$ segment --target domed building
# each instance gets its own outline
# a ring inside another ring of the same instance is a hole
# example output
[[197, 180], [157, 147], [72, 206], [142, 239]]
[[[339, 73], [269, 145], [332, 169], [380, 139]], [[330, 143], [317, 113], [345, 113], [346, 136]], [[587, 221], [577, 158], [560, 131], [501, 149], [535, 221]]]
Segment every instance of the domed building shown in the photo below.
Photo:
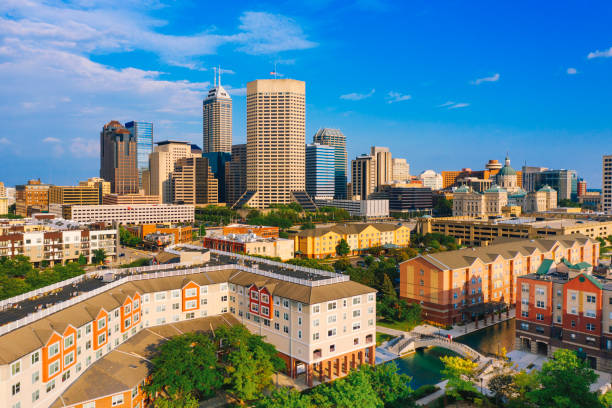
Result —
[[520, 189], [517, 178], [517, 171], [512, 168], [510, 164], [510, 160], [508, 156], [506, 156], [504, 165], [499, 171], [496, 175], [496, 184], [500, 187], [506, 190], [509, 194], [518, 193]]

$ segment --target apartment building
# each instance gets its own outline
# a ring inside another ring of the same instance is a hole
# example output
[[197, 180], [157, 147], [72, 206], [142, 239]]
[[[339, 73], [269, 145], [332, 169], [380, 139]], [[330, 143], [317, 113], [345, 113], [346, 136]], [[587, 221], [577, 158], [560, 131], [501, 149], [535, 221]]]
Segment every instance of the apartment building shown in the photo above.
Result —
[[472, 248], [422, 255], [416, 257], [400, 264], [400, 297], [412, 303], [421, 303], [424, 319], [442, 324], [452, 324], [476, 318], [480, 315], [489, 313], [493, 310], [514, 305], [517, 300], [517, 279], [521, 276], [536, 272], [548, 258], [560, 262], [562, 257], [573, 263], [585, 262], [597, 266], [599, 259], [599, 242], [583, 235], [566, 235], [563, 236], [532, 240], [516, 240], [480, 248]]
[[371, 194], [376, 190], [377, 184], [377, 169], [375, 156], [367, 155], [361, 155], [351, 161], [351, 199], [362, 200], [368, 199], [370, 194]]
[[51, 205], [50, 212], [63, 218], [79, 222], [91, 223], [96, 222], [127, 224], [176, 223], [189, 222], [193, 222], [195, 217], [195, 207], [191, 205], [155, 204], [121, 204], [117, 205], [99, 205], [95, 206], [79, 205]]
[[8, 214], [9, 210], [8, 199], [8, 197], [0, 196], [0, 214]]
[[294, 258], [294, 241], [290, 239], [276, 238], [264, 238], [252, 233], [240, 234], [216, 235], [206, 236], [203, 241], [204, 247], [233, 253], [239, 253], [251, 255], [258, 255], [270, 257], [277, 257], [284, 261]]
[[32, 218], [12, 221], [0, 220], [0, 256], [13, 257], [20, 255], [29, 257], [31, 263], [35, 266], [62, 264], [78, 260], [82, 254], [91, 263], [96, 249], [104, 249], [109, 261], [115, 260], [117, 256], [117, 249], [119, 241], [117, 229], [107, 228], [97, 225], [82, 226], [77, 223], [55, 218], [50, 215], [43, 218]]
[[49, 191], [50, 185], [41, 183], [40, 179], [36, 180], [29, 180], [27, 184], [23, 185], [18, 185], [15, 187], [16, 191], [16, 214], [25, 217], [29, 217], [34, 213], [48, 210], [49, 200]]
[[461, 243], [465, 245], [486, 245], [499, 238], [541, 238], [575, 234], [581, 234], [594, 239], [599, 237], [604, 238], [612, 233], [612, 220], [599, 220], [582, 218], [553, 218], [543, 213], [538, 213], [531, 217], [499, 217], [488, 219], [469, 217], [418, 218], [416, 228], [417, 232], [422, 234], [433, 233], [439, 233], [455, 237]]
[[99, 204], [99, 192], [97, 188], [93, 186], [49, 186], [49, 204], [66, 204], [89, 205], [95, 205]]
[[349, 200], [343, 200], [335, 199], [331, 200], [323, 199], [314, 200], [319, 207], [323, 206], [339, 208], [346, 210], [351, 216], [362, 217], [369, 219], [380, 219], [389, 217], [389, 208], [390, 204], [388, 199]]
[[573, 263], [566, 258], [548, 258], [536, 272], [520, 277], [517, 282], [520, 300], [517, 297], [516, 324], [516, 347], [550, 356], [559, 348], [574, 350], [579, 356], [588, 361], [592, 368], [612, 373], [612, 281], [593, 274], [591, 264], [583, 262]]
[[318, 228], [301, 231], [294, 236], [296, 256], [319, 259], [336, 256], [336, 246], [343, 239], [347, 242], [351, 250], [351, 254], [357, 254], [363, 250], [375, 247], [387, 247], [392, 248], [408, 246], [410, 242], [410, 229], [402, 224], [374, 223], [353, 223], [349, 224], [337, 224], [331, 227]]
[[222, 325], [243, 324], [252, 332], [263, 336], [266, 342], [273, 344], [287, 364], [286, 371], [293, 378], [301, 378], [311, 386], [315, 377], [322, 381], [344, 375], [361, 364], [375, 364], [375, 319], [376, 313], [375, 290], [349, 280], [346, 276], [310, 269], [287, 266], [281, 271], [271, 262], [250, 257], [252, 261], [267, 263], [266, 272], [240, 265], [219, 265], [206, 267], [164, 270], [165, 266], [148, 267], [149, 273], [133, 274], [37, 313], [0, 329], [0, 395], [6, 407], [64, 407], [75, 408], [112, 406], [118, 408], [139, 407], [146, 403], [142, 386], [149, 373], [148, 361], [154, 354], [154, 348], [166, 339], [182, 333], [213, 330]]

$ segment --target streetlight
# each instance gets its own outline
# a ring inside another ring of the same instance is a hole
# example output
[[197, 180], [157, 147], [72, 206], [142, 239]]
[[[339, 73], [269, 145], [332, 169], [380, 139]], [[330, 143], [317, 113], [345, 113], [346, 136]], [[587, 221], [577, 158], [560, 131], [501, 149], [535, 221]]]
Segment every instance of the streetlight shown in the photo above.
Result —
[[483, 394], [483, 379], [484, 378], [480, 377], [481, 389], [481, 394]]

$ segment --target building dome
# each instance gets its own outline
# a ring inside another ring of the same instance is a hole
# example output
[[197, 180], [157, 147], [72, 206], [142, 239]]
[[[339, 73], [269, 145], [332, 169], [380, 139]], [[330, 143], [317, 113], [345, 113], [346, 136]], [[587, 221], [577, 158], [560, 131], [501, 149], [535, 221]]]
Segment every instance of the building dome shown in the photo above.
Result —
[[505, 192], [507, 191], [503, 188], [495, 184], [488, 189], [483, 192], [486, 193], [498, 193]]
[[517, 172], [510, 166], [510, 161], [509, 157], [506, 157], [505, 162], [505, 164], [501, 169], [498, 174], [500, 176], [516, 176]]
[[550, 192], [557, 191], [548, 185], [543, 185], [538, 191], [546, 192]]

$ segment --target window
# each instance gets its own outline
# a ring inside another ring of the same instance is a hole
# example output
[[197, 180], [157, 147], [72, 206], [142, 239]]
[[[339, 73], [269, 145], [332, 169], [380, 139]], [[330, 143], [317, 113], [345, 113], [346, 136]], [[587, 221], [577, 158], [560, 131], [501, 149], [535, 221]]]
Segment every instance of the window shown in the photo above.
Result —
[[596, 296], [592, 295], [587, 295], [586, 298], [586, 302], [589, 303], [596, 303]]
[[283, 299], [283, 307], [285, 308], [289, 308], [289, 300], [285, 299]]
[[39, 375], [39, 371], [37, 371], [32, 374], [32, 384], [34, 384], [39, 381], [40, 376]]
[[541, 314], [536, 314], [536, 319], [540, 321], [543, 321], [544, 319], [543, 315]]
[[69, 353], [64, 357], [64, 365], [65, 367], [68, 366], [74, 362], [74, 351], [73, 351]]
[[123, 404], [124, 401], [123, 394], [118, 394], [113, 396], [112, 397], [112, 406], [115, 406]]
[[106, 333], [101, 333], [98, 337], [98, 344], [99, 346], [104, 344], [106, 341]]
[[354, 331], [359, 330], [360, 328], [360, 323], [358, 322], [354, 323], [353, 322], [352, 329]]
[[335, 310], [337, 308], [337, 304], [334, 300], [334, 302], [328, 302], [327, 307], [328, 311]]
[[528, 311], [521, 311], [521, 315], [522, 317], [526, 317], [526, 319], [529, 315]]
[[179, 298], [180, 296], [180, 290], [176, 289], [177, 290], [172, 290], [171, 293], [171, 297], [174, 298]]
[[540, 300], [537, 300], [536, 303], [536, 307], [541, 308], [545, 308], [545, 302]]
[[328, 318], [328, 323], [334, 323], [338, 320], [337, 319], [336, 315], [329, 315]]
[[313, 341], [319, 340], [319, 332], [315, 332], [314, 334], [313, 332]]
[[361, 303], [361, 297], [359, 296], [355, 296], [357, 297], [353, 297], [352, 301], [353, 305], [357, 305]]
[[70, 370], [63, 373], [62, 378], [62, 382], [64, 382], [68, 379], [70, 378]]
[[361, 317], [360, 316], [360, 310], [354, 310], [353, 313], [353, 318]]
[[190, 288], [185, 290], [185, 297], [196, 297], [197, 295], [197, 289], [195, 288]]
[[302, 337], [302, 331], [300, 330], [298, 330], [298, 338], [301, 339]]
[[591, 323], [587, 323], [586, 325], [586, 329], [590, 331], [594, 331], [595, 329], [595, 325]]
[[48, 350], [48, 354], [49, 358], [51, 358], [55, 356], [59, 353], [59, 342], [56, 342], [49, 346]]
[[266, 306], [261, 306], [261, 314], [265, 316], [269, 316], [270, 315], [269, 312], [269, 308]]
[[530, 329], [529, 328], [529, 325], [526, 323], [521, 323], [521, 329], [526, 330]]
[[21, 366], [19, 360], [11, 365], [11, 376], [15, 376], [15, 375], [20, 373]]
[[180, 306], [180, 304], [178, 303], [173, 303], [172, 305], [172, 309], [175, 310], [179, 310]]
[[105, 328], [106, 326], [106, 318], [102, 318], [98, 320], [97, 323], [98, 330], [101, 330]]
[[54, 375], [58, 372], [59, 372], [59, 361], [55, 361], [49, 365], [48, 370], [49, 377], [53, 376]]
[[91, 347], [91, 340], [87, 340], [86, 343], [86, 350], [89, 350]]
[[274, 323], [274, 326], [276, 330], [280, 330], [280, 326], [279, 323]]
[[72, 334], [70, 335], [64, 339], [64, 349], [67, 349], [73, 346], [74, 342], [74, 334]]
[[35, 352], [31, 355], [31, 360], [32, 364], [34, 364], [38, 362], [40, 358], [39, 351]]
[[222, 297], [221, 295], [221, 300], [222, 302], [226, 302], [228, 297], [226, 296], [228, 295], [223, 295]]
[[188, 309], [192, 309], [197, 307], [197, 300], [189, 300], [185, 302], [185, 308]]
[[374, 294], [368, 294], [368, 302], [373, 302], [375, 298]]
[[135, 310], [136, 309], [139, 307], [139, 299], [135, 299], [133, 302], [133, 306]]
[[319, 325], [319, 319], [314, 319], [313, 322], [313, 327], [318, 327]]
[[166, 298], [166, 293], [164, 292], [159, 292], [155, 294], [155, 300], [158, 301], [165, 300]]
[[48, 382], [46, 388], [46, 392], [48, 393], [52, 391], [55, 387], [55, 380], [51, 380], [53, 381]]
[[329, 329], [328, 332], [328, 337], [332, 337], [336, 335], [337, 333], [337, 332], [336, 328], [332, 328], [334, 329]]
[[288, 326], [284, 325], [286, 326], [283, 326], [283, 330], [285, 334], [286, 332], [287, 334], [289, 333], [289, 329]]
[[129, 314], [131, 311], [131, 305], [129, 304], [124, 306], [124, 314]]
[[39, 399], [39, 390], [37, 390], [32, 393], [32, 401], [33, 403]]
[[594, 310], [586, 310], [585, 312], [585, 316], [591, 318], [596, 318], [596, 311]]
[[250, 292], [250, 298], [254, 300], [259, 300], [259, 295], [257, 291], [254, 290]]
[[20, 391], [20, 382], [16, 382], [18, 383], [12, 385], [12, 395], [15, 395], [19, 393]]
[[[269, 304], [269, 296], [266, 294], [261, 294], [261, 302], [267, 304]], [[301, 310], [301, 303], [300, 305], [300, 312]]]
[[319, 313], [320, 311], [320, 305], [316, 304], [318, 305], [313, 305], [312, 308], [312, 313], [315, 314]]

